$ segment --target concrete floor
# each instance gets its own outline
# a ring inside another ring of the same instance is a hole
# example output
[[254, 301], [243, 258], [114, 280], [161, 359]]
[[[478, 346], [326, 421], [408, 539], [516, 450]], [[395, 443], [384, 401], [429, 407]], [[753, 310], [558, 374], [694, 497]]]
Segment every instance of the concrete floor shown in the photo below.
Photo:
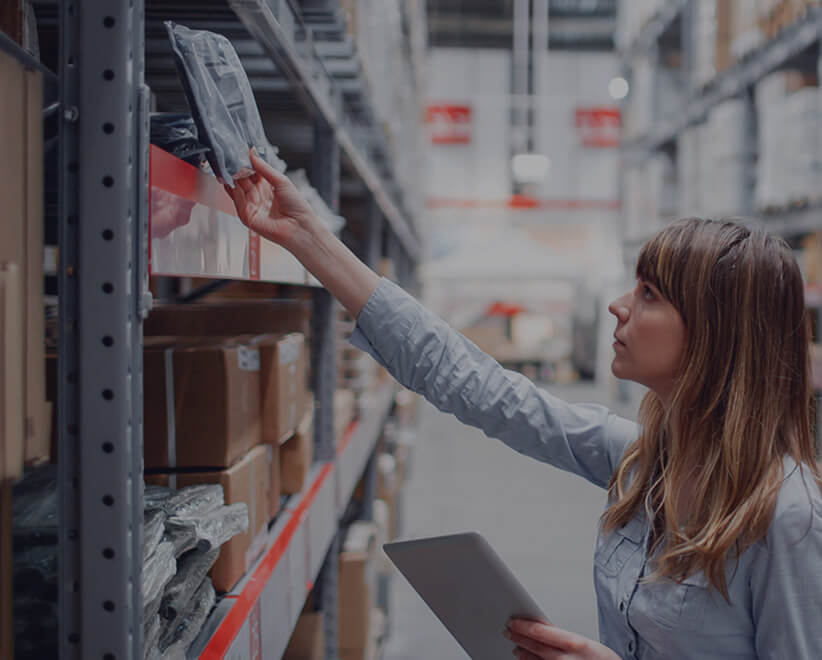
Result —
[[[605, 504], [605, 492], [577, 477], [521, 455], [423, 402], [417, 442], [412, 458], [411, 475], [405, 487], [403, 538], [472, 530], [481, 531], [556, 625], [597, 639], [596, 611], [592, 579], [592, 558], [598, 518]], [[454, 660], [468, 657], [399, 573], [395, 573], [391, 583], [391, 633], [385, 648], [384, 660]], [[614, 409], [608, 392], [591, 385], [551, 386], [550, 391], [567, 400], [605, 403]], [[634, 411], [618, 410], [620, 414], [635, 418]]]

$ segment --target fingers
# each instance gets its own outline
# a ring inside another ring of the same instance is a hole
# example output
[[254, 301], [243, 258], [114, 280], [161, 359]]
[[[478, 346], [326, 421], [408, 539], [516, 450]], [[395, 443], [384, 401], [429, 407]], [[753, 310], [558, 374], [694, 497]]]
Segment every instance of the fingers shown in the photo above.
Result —
[[242, 191], [245, 196], [246, 201], [256, 206], [260, 205], [261, 201], [261, 195], [258, 185], [251, 181], [250, 177], [245, 177], [234, 181]]
[[555, 656], [539, 656], [532, 653], [526, 649], [520, 648], [519, 647], [513, 650], [513, 655], [520, 660], [544, 660], [544, 658], [551, 658]]
[[525, 636], [510, 632], [505, 636], [516, 645], [518, 649], [528, 652], [524, 657], [551, 658], [559, 657], [561, 650], [541, 643]]
[[240, 218], [245, 221], [247, 213], [247, 200], [243, 189], [237, 185], [233, 188], [225, 184], [224, 187], [228, 195], [232, 198]]
[[583, 650], [585, 643], [585, 638], [552, 625], [519, 619], [511, 620], [509, 627], [514, 634], [525, 636], [542, 644], [568, 651], [577, 652]]
[[268, 181], [275, 189], [280, 188], [291, 183], [290, 179], [273, 168], [257, 154], [256, 150], [253, 147], [250, 151], [251, 162], [256, 172]]

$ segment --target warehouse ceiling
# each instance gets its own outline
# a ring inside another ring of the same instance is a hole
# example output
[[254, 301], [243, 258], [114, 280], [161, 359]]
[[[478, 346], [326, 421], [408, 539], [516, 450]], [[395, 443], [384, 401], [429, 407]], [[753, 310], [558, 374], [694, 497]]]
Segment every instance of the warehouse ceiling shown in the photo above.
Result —
[[[433, 47], [512, 48], [514, 0], [427, 0], [429, 43]], [[551, 49], [585, 50], [614, 50], [613, 36], [616, 25], [617, 0], [549, 0], [549, 43]]]

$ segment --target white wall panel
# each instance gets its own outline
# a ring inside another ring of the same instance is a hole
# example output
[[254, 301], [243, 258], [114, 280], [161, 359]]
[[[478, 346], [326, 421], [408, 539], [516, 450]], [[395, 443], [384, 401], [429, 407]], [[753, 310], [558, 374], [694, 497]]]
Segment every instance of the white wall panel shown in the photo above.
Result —
[[510, 194], [509, 151], [509, 99], [511, 59], [509, 51], [486, 49], [433, 49], [430, 55], [428, 71], [428, 103], [468, 105], [472, 108], [471, 140], [469, 144], [429, 144], [426, 169], [427, 197], [455, 199], [500, 199]]

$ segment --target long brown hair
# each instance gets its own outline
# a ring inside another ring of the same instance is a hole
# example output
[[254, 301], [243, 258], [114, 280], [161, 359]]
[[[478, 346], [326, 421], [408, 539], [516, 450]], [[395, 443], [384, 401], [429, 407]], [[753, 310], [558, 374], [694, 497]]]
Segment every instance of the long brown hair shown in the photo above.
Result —
[[685, 345], [673, 395], [667, 410], [653, 391], [646, 394], [640, 407], [641, 433], [612, 476], [609, 491], [611, 505], [602, 518], [605, 533], [625, 524], [643, 508], [654, 528], [651, 552], [659, 551], [652, 578], [682, 579], [702, 569], [711, 584], [728, 598], [724, 564], [767, 534], [784, 474], [782, 460], [787, 454], [810, 470], [817, 484], [822, 483], [815, 458], [812, 430], [809, 350], [810, 332], [801, 273], [787, 243], [762, 231], [726, 221], [693, 219], [681, 220], [663, 229], [642, 248], [636, 268], [637, 277], [654, 285], [679, 312], [685, 324]]

